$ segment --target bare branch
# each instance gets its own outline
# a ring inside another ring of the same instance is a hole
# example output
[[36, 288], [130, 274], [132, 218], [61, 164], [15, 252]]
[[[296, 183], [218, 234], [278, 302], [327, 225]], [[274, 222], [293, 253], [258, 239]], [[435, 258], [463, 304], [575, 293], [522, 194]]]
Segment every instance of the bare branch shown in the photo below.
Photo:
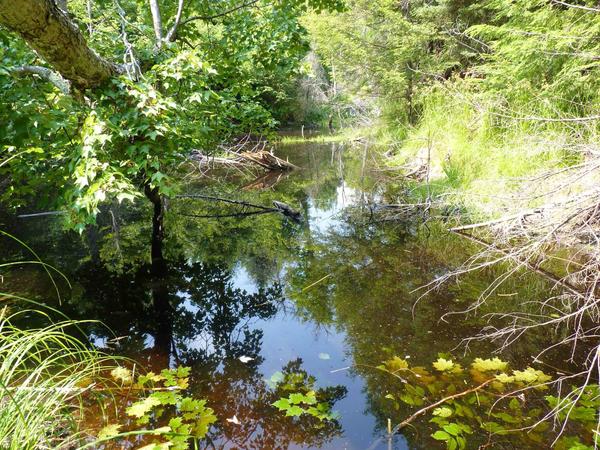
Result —
[[238, 10], [252, 5], [258, 2], [260, 0], [252, 0], [220, 13], [210, 16], [194, 16], [187, 19], [180, 23], [182, 26], [190, 22], [197, 20], [209, 21], [217, 18], [222, 17]]
[[177, 30], [180, 24], [183, 11], [184, 7], [184, 0], [179, 0], [178, 5], [177, 14], [176, 12], [175, 20], [173, 25], [168, 32], [165, 38], [166, 42], [170, 42], [174, 41], [177, 33]]

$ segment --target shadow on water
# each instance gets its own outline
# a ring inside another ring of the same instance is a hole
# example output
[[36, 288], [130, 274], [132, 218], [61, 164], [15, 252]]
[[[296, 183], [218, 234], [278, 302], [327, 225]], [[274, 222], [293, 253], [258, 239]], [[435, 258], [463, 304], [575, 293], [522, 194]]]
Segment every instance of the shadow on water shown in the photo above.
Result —
[[[20, 220], [2, 216], [3, 227], [28, 243], [49, 263], [59, 267], [72, 282], [72, 289], [62, 288], [64, 297], [58, 307], [72, 319], [99, 319], [103, 324], [90, 324], [88, 331], [93, 344], [131, 357], [156, 370], [175, 363], [192, 367], [191, 389], [197, 396], [206, 398], [221, 420], [209, 437], [207, 448], [295, 448], [364, 449], [385, 432], [388, 417], [397, 423], [411, 413], [408, 409], [396, 410], [385, 396], [394, 388], [394, 381], [373, 367], [395, 354], [427, 367], [442, 352], [450, 352], [465, 338], [473, 335], [485, 324], [476, 316], [456, 316], [456, 320], [439, 321], [443, 314], [465, 308], [496, 278], [498, 269], [481, 270], [426, 296], [412, 309], [421, 292], [415, 290], [463, 261], [473, 249], [463, 241], [434, 228], [424, 235], [414, 223], [376, 224], [366, 221], [360, 205], [390, 199], [398, 188], [380, 181], [377, 171], [371, 170], [373, 156], [368, 148], [352, 149], [339, 143], [283, 145], [279, 153], [303, 169], [286, 176], [262, 175], [255, 178], [234, 171], [217, 185], [207, 177], [188, 181], [186, 192], [207, 192], [269, 206], [277, 199], [300, 209], [306, 219], [299, 225], [278, 214], [266, 214], [249, 218], [200, 219], [189, 216], [214, 214], [231, 207], [188, 199], [176, 199], [166, 205], [141, 201], [134, 205], [112, 205], [99, 217], [98, 226], [81, 235], [62, 231], [61, 224], [48, 218]], [[265, 381], [276, 372], [295, 373], [324, 391], [342, 418], [326, 422], [285, 417], [269, 404], [278, 399]], [[4, 274], [4, 288], [52, 304], [52, 288], [43, 272], [30, 265]], [[518, 307], [525, 300], [542, 296], [549, 286], [531, 274], [521, 273], [509, 280], [496, 292], [505, 307]], [[425, 421], [377, 448], [429, 448], [432, 425]], [[536, 334], [515, 344], [502, 356], [519, 366], [526, 365], [550, 337]], [[26, 257], [21, 248], [5, 242], [5, 260], [21, 260]], [[494, 347], [489, 343], [475, 343], [470, 349], [472, 356], [487, 356]], [[236, 416], [241, 424], [224, 420]], [[493, 312], [494, 302], [482, 312]]]

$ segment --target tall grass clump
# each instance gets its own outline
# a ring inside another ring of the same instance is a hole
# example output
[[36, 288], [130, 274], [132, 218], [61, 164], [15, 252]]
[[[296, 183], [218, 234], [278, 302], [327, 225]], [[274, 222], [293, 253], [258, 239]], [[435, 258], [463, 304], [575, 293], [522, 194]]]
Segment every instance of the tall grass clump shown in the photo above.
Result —
[[[574, 144], [573, 138], [568, 129], [537, 123], [505, 120], [498, 111], [496, 102], [490, 98], [468, 98], [464, 90], [459, 94], [440, 88], [425, 97], [422, 115], [417, 125], [406, 132], [406, 137], [396, 146], [391, 165], [412, 168], [417, 165], [428, 166], [428, 192], [444, 196], [445, 202], [461, 205], [475, 220], [498, 216], [514, 206], [514, 201], [524, 178], [572, 162], [574, 153], [569, 150]], [[420, 193], [426, 189], [421, 185], [415, 192]]]
[[47, 316], [42, 312], [29, 309], [11, 313], [7, 306], [0, 311], [0, 448], [13, 450], [76, 448], [86, 436], [79, 430], [78, 423], [81, 419], [86, 396], [103, 373], [110, 369], [113, 359], [105, 356], [71, 335], [67, 331], [79, 326], [77, 322], [69, 321], [52, 322], [44, 327], [23, 330], [14, 324], [36, 315]]

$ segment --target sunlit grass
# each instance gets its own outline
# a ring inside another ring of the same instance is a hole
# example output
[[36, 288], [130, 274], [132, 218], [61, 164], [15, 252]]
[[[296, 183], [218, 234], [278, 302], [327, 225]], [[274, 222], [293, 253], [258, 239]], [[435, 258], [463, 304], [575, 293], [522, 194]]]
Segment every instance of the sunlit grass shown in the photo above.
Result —
[[[393, 159], [389, 162], [394, 167], [409, 166], [426, 162], [430, 157], [430, 192], [444, 195], [447, 200], [465, 207], [474, 218], [493, 217], [506, 212], [507, 208], [515, 206], [514, 201], [523, 179], [558, 166], [566, 164], [575, 157], [566, 150], [573, 142], [566, 130], [554, 129], [537, 129], [531, 124], [515, 123], [501, 131], [490, 125], [495, 119], [491, 106], [483, 104], [477, 108], [463, 99], [441, 94], [428, 97], [419, 125], [406, 131], [404, 139], [394, 141], [393, 131], [383, 132], [380, 141], [395, 146]], [[425, 187], [420, 185], [414, 192], [424, 196]]]
[[[115, 366], [115, 360], [102, 354], [71, 335], [82, 322], [67, 321], [51, 322], [43, 311], [29, 309], [11, 313], [9, 307], [4, 307], [0, 312], [0, 448], [7, 449], [76, 448], [83, 440], [83, 434], [79, 429], [78, 420], [82, 417], [84, 397], [102, 375]], [[14, 324], [30, 320], [35, 317], [48, 320], [49, 326], [29, 329], [22, 329]]]
[[[101, 353], [88, 342], [75, 337], [85, 335], [81, 328], [90, 322], [69, 320], [59, 311], [31, 300], [8, 293], [0, 293], [0, 395], [0, 448], [4, 450], [17, 450], [61, 448], [76, 448], [91, 441], [81, 428], [81, 421], [85, 418], [84, 405], [96, 383], [101, 382], [109, 371], [118, 365], [119, 358], [111, 357]], [[55, 273], [69, 283], [65, 276], [55, 268], [43, 262], [33, 250], [17, 238], [0, 230], [0, 235], [17, 242], [32, 254], [33, 260], [2, 263], [0, 269], [6, 269], [16, 265], [27, 264], [39, 265], [48, 274], [58, 294], [58, 288], [54, 277]], [[42, 323], [42, 326], [28, 326], [33, 323]], [[51, 316], [60, 317], [56, 322]]]

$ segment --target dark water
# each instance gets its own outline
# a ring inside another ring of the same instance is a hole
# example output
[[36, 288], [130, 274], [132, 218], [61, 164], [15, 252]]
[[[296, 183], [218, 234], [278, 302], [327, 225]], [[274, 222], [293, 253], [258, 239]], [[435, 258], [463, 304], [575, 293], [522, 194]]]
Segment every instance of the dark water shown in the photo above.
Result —
[[[387, 418], [396, 423], [410, 415], [411, 409], [395, 409], [385, 396], [395, 388], [397, 381], [372, 367], [395, 355], [428, 367], [440, 352], [487, 357], [498, 343], [473, 343], [469, 349], [457, 345], [485, 325], [480, 316], [455, 315], [442, 322], [443, 314], [464, 309], [498, 276], [500, 268], [470, 274], [418, 300], [424, 291], [417, 289], [464, 261], [473, 250], [469, 243], [443, 232], [441, 224], [423, 228], [411, 218], [387, 224], [371, 214], [366, 205], [396, 200], [404, 189], [384, 179], [372, 150], [337, 143], [323, 144], [281, 145], [279, 154], [302, 168], [290, 174], [263, 175], [237, 169], [188, 175], [180, 194], [202, 193], [270, 206], [273, 200], [282, 201], [303, 212], [304, 220], [299, 224], [279, 214], [213, 219], [193, 217], [242, 212], [240, 206], [194, 199], [174, 199], [168, 204], [160, 261], [151, 263], [152, 207], [143, 199], [135, 205], [111, 205], [98, 218], [99, 226], [81, 235], [63, 231], [58, 217], [19, 219], [4, 215], [1, 227], [29, 244], [43, 260], [61, 270], [72, 285], [59, 281], [60, 301], [45, 271], [31, 264], [4, 273], [3, 288], [55, 307], [71, 318], [102, 321], [88, 326], [90, 340], [100, 347], [134, 358], [152, 369], [178, 364], [192, 367], [191, 387], [196, 396], [207, 398], [220, 420], [211, 433], [207, 448], [267, 449], [282, 448], [362, 449], [370, 448], [438, 448], [440, 444], [428, 438], [432, 428], [426, 419], [402, 435], [385, 439]], [[327, 388], [341, 419], [316, 426], [314, 421], [286, 418], [269, 405], [276, 399], [265, 381], [282, 369], [313, 377], [316, 387]], [[504, 283], [483, 309], [483, 313], [513, 307], [545, 293], [546, 282], [523, 272]], [[522, 368], [551, 337], [529, 336], [504, 351], [502, 357]], [[4, 261], [30, 259], [28, 251], [7, 239], [3, 241]], [[237, 416], [239, 425], [223, 420]]]

